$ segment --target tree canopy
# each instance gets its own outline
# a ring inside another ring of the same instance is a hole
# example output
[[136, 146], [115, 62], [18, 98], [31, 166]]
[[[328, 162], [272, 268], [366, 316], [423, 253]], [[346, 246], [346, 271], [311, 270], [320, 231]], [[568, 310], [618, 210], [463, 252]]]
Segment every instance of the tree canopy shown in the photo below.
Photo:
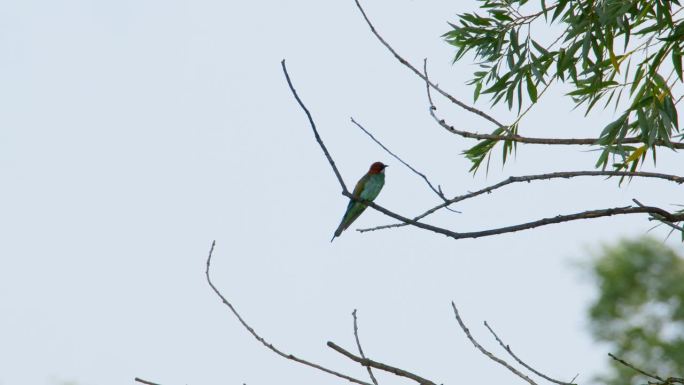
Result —
[[[569, 94], [576, 106], [583, 106], [588, 114], [601, 101], [604, 107], [613, 105], [619, 116], [596, 134], [595, 143], [603, 148], [595, 167], [636, 170], [649, 152], [655, 161], [657, 147], [683, 148], [679, 128], [676, 93], [683, 80], [682, 55], [684, 48], [684, 20], [676, 17], [682, 9], [679, 0], [567, 0], [531, 2], [527, 0], [480, 0], [482, 13], [466, 13], [458, 15], [458, 20], [444, 36], [449, 43], [456, 47], [455, 61], [461, 60], [469, 52], [473, 53], [479, 67], [474, 73], [470, 82], [474, 87], [474, 99], [487, 94], [495, 104], [505, 100], [509, 109], [517, 108], [519, 116], [513, 123], [497, 128], [493, 133], [509, 137], [504, 143], [504, 153], [513, 151], [515, 142], [511, 137], [519, 134], [518, 120], [525, 114], [524, 104], [536, 104], [550, 85], [560, 82], [571, 85]], [[472, 147], [466, 153], [476, 171], [498, 140], [492, 139]]]
[[[684, 259], [673, 250], [661, 242], [647, 237], [635, 240], [626, 240], [614, 245], [604, 247], [600, 255], [591, 266], [590, 271], [598, 290], [598, 295], [588, 311], [592, 333], [597, 340], [608, 343], [615, 355], [646, 371], [666, 377], [681, 375], [684, 371]], [[648, 379], [626, 366], [616, 362], [609, 373], [599, 377], [600, 381], [608, 385], [643, 384]]]

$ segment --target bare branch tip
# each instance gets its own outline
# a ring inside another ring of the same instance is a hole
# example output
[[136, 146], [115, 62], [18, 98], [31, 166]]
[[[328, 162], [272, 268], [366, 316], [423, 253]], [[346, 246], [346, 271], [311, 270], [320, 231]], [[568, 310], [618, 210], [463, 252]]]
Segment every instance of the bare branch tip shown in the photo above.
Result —
[[136, 377], [135, 376], [134, 381], [137, 382], [148, 385], [160, 385], [160, 384], [149, 381]]

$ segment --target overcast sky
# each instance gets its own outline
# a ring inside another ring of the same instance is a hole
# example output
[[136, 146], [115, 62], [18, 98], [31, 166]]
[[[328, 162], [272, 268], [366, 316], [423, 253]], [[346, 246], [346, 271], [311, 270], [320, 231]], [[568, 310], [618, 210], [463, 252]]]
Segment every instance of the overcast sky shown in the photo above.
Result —
[[[353, 350], [352, 309], [358, 309], [361, 336], [367, 355], [445, 384], [521, 382], [472, 348], [455, 322], [449, 303], [454, 300], [477, 339], [496, 353], [505, 356], [481, 324], [486, 319], [523, 359], [545, 373], [569, 381], [577, 372], [584, 383], [605, 366], [607, 347], [594, 344], [587, 333], [585, 312], [594, 290], [572, 263], [586, 259], [603, 242], [639, 236], [652, 227], [645, 216], [628, 216], [548, 226], [537, 230], [460, 242], [417, 229], [406, 228], [361, 234], [351, 230], [329, 243], [347, 203], [282, 75], [279, 61], [285, 57], [292, 78], [348, 184], [352, 186], [374, 160], [389, 164], [386, 185], [376, 202], [409, 217], [439, 203], [420, 178], [383, 152], [348, 120], [353, 117], [452, 196], [498, 182], [509, 175], [592, 169], [598, 154], [585, 149], [519, 146], [516, 158], [501, 168], [498, 149], [488, 173], [468, 174], [469, 163], [459, 153], [474, 143], [446, 132], [429, 117], [423, 83], [393, 58], [372, 35], [352, 1], [84, 0], [0, 1], [0, 339], [0, 384], [125, 384], [137, 376], [163, 384], [339, 384], [343, 381], [278, 357], [257, 343], [218, 300], [204, 280], [204, 263], [212, 240], [217, 240], [213, 268], [214, 282], [262, 336], [286, 351], [365, 380], [366, 371], [325, 346], [328, 339]], [[457, 231], [474, 231], [579, 211], [629, 205], [632, 198], [663, 207], [681, 200], [681, 188], [659, 181], [635, 181], [618, 189], [617, 180], [581, 179], [515, 185], [457, 205], [462, 214], [443, 212], [427, 221]], [[475, 67], [465, 62], [451, 66], [453, 51], [440, 37], [456, 14], [474, 6], [474, 1], [366, 1], [366, 10], [384, 37], [415, 64], [427, 56], [434, 81], [469, 103], [473, 90], [464, 84]], [[550, 92], [520, 125], [522, 134], [565, 137], [594, 136], [614, 116], [600, 111], [584, 119], [558, 87]], [[436, 97], [439, 113], [462, 129], [484, 132], [493, 129], [487, 122]], [[352, 228], [392, 223], [380, 213], [368, 210]], [[657, 170], [676, 173], [675, 156], [661, 150]], [[489, 111], [502, 121], [511, 122], [514, 115], [499, 108]], [[381, 384], [403, 382], [378, 373]], [[667, 231], [658, 228], [653, 235], [663, 239]], [[490, 110], [486, 98], [477, 107]]]

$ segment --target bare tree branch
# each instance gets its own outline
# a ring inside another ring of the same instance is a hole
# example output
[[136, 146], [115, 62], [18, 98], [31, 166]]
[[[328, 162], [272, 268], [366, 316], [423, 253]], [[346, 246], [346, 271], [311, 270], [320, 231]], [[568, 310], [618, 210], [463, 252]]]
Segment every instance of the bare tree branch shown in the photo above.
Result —
[[319, 145], [323, 151], [335, 174], [343, 190], [343, 193], [349, 193], [340, 173], [337, 168], [332, 158], [320, 137], [313, 119], [311, 114], [298, 95], [291, 81], [285, 64], [284, 58], [281, 62], [281, 65], [287, 81], [289, 87], [293, 95], [300, 106], [306, 114], [313, 131], [316, 139]]
[[657, 375], [651, 374], [640, 369], [627, 362], [622, 359], [617, 357], [611, 353], [608, 353], [609, 357], [625, 366], [630, 368], [639, 373], [647, 377], [657, 380], [661, 382], [664, 382], [665, 380]]
[[210, 265], [216, 241], [213, 241], [207, 258], [205, 274], [208, 283], [211, 288], [221, 300], [231, 311], [242, 325], [253, 337], [267, 348], [282, 357], [319, 370], [337, 377], [342, 378], [350, 382], [362, 385], [371, 385], [371, 384], [332, 370], [306, 360], [297, 357], [291, 354], [286, 353], [280, 350], [256, 333], [254, 329], [248, 325], [235, 308], [221, 293], [212, 282], [210, 276]]
[[459, 325], [473, 345], [481, 352], [487, 357], [505, 367], [514, 374], [527, 382], [531, 385], [537, 385], [535, 381], [513, 367], [504, 360], [497, 357], [493, 354], [482, 347], [472, 336], [469, 330], [465, 325], [460, 317], [457, 309], [453, 301], [452, 306], [457, 322], [458, 320]]
[[[597, 145], [598, 138], [539, 138], [525, 137], [518, 135], [501, 135], [483, 134], [462, 130], [456, 129], [434, 115], [435, 106], [431, 105], [430, 113], [440, 125], [449, 131], [462, 137], [479, 140], [509, 140], [520, 143], [555, 145]], [[464, 109], [481, 117], [493, 123], [500, 128], [506, 126], [484, 112], [476, 108], [470, 106], [462, 102], [451, 95], [432, 82], [414, 66], [401, 56], [394, 49], [377, 31], [360, 4], [358, 0], [354, 0], [357, 6], [374, 35], [392, 54], [399, 62], [411, 70], [412, 72], [425, 81], [434, 89], [453, 103]], [[654, 145], [684, 149], [684, 143], [680, 142], [665, 143], [664, 141], [660, 140], [654, 143]], [[643, 140], [637, 137], [620, 139], [620, 144], [626, 144], [643, 143]]]
[[400, 162], [424, 180], [432, 191], [434, 192], [446, 203], [447, 199], [439, 185], [435, 188], [426, 175], [418, 171], [390, 150], [371, 133], [364, 127], [359, 123], [355, 121], [352, 116], [351, 121], [367, 135], [377, 144], [382, 148], [389, 154]]
[[[673, 214], [657, 207], [635, 207], [629, 206], [585, 211], [573, 214], [563, 215], [559, 215], [538, 220], [515, 225], [480, 231], [458, 233], [442, 228], [426, 224], [398, 215], [371, 202], [362, 201], [367, 205], [383, 213], [400, 221], [456, 239], [473, 238], [477, 238], [514, 232], [531, 229], [552, 224], [555, 224], [577, 220], [590, 219], [618, 215], [645, 213], [661, 215], [666, 221], [677, 222], [684, 220], [684, 213], [680, 214]], [[377, 229], [365, 229], [359, 232], [373, 231]]]
[[355, 0], [357, 6], [371, 30], [378, 40], [393, 54], [396, 59], [424, 80], [429, 82], [430, 86], [453, 103], [470, 112], [478, 115], [500, 127], [503, 126], [502, 124], [492, 117], [484, 112], [468, 105], [462, 102], [443, 90], [437, 85], [430, 82], [417, 69], [395, 51], [381, 36], [376, 30], [363, 9], [358, 0]]
[[656, 382], [649, 381], [648, 384], [666, 385], [676, 383], [684, 384], [684, 378], [676, 377], [669, 377], [665, 379], [655, 374], [650, 373], [638, 368], [632, 364], [616, 356], [611, 353], [607, 353], [612, 359], [633, 370], [645, 376], [656, 380]]
[[357, 362], [363, 366], [371, 367], [394, 374], [398, 376], [408, 378], [422, 385], [436, 385], [434, 382], [407, 371], [366, 358], [359, 357], [353, 354], [330, 341], [328, 341], [327, 346], [356, 362]]
[[[670, 227], [674, 230], [678, 230], [682, 232], [684, 232], [684, 227], [676, 225], [676, 224], [670, 222], [664, 221], [660, 218], [657, 216], [651, 215], [649, 219], [650, 220], [655, 220], [660, 222]], [[632, 199], [632, 201], [640, 207], [646, 207], [641, 202], [636, 199]]]
[[503, 343], [503, 342], [488, 324], [485, 320], [484, 324], [485, 326], [495, 338], [502, 348], [508, 352], [518, 363], [535, 374], [551, 382], [555, 383], [559, 385], [578, 385], [571, 382], [570, 383], [557, 380], [543, 374], [533, 368], [524, 362], [518, 357], [515, 355], [509, 345]]
[[133, 380], [135, 381], [143, 384], [150, 385], [161, 385], [153, 382], [151, 382], [137, 377]]
[[[512, 176], [498, 183], [479, 190], [451, 198], [446, 202], [436, 206], [413, 218], [413, 220], [419, 220], [449, 205], [484, 194], [488, 194], [497, 189], [513, 183], [528, 182], [539, 180], [562, 179], [568, 179], [576, 177], [593, 176], [597, 176], [614, 177], [612, 176], [626, 177], [653, 178], [667, 180], [679, 184], [684, 183], [684, 177], [674, 175], [646, 172], [601, 171], [571, 171], [567, 172], [558, 172], [542, 174], [522, 176]], [[357, 231], [362, 232], [372, 231], [390, 228], [407, 226], [407, 222], [379, 226], [371, 228], [358, 229]]]
[[[551, 217], [521, 224], [494, 229], [463, 233], [458, 233], [399, 215], [372, 202], [366, 201], [352, 195], [347, 189], [341, 176], [320, 136], [308, 110], [298, 96], [293, 86], [283, 60], [281, 64], [289, 86], [296, 99], [307, 115], [317, 141], [334, 171], [343, 190], [343, 195], [355, 201], [360, 202], [386, 215], [405, 223], [456, 239], [471, 238], [477, 238], [530, 229], [546, 225], [582, 219], [596, 218], [600, 217], [625, 214], [644, 213], [657, 214], [667, 221], [672, 222], [678, 222], [684, 220], [684, 214], [673, 214], [656, 207], [621, 207], [597, 210], [590, 210], [574, 214]], [[435, 209], [447, 206], [446, 202]]]
[[[528, 144], [561, 145], [598, 145], [598, 138], [546, 138], [526, 137], [518, 135], [506, 135], [484, 134], [457, 129], [453, 126], [448, 124], [445, 120], [437, 117], [435, 113], [437, 109], [433, 104], [429, 108], [430, 114], [437, 123], [449, 132], [465, 138], [480, 140], [493, 140], [500, 141], [507, 140], [519, 143]], [[684, 149], [684, 143], [678, 142], [672, 142], [668, 144], [661, 140], [656, 140], [653, 145], [657, 146], [672, 147], [678, 149]], [[620, 140], [619, 144], [632, 144], [643, 143], [643, 139], [636, 137], [626, 138]]]
[[[358, 334], [357, 317], [356, 312], [357, 312], [356, 308], [352, 313], [353, 319], [353, 325], [354, 335], [359, 352], [360, 356], [365, 359], [367, 359], [363, 351]], [[370, 366], [367, 366], [366, 368], [372, 381], [374, 385], [378, 385], [378, 382], [374, 375]]]

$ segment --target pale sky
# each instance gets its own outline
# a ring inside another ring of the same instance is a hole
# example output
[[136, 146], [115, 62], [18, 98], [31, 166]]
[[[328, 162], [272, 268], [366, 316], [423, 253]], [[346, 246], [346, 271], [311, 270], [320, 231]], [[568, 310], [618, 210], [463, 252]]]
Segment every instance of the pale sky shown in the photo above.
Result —
[[[440, 203], [419, 178], [381, 150], [348, 120], [353, 117], [452, 196], [493, 184], [511, 175], [592, 169], [598, 153], [581, 148], [519, 146], [516, 158], [501, 168], [498, 148], [489, 173], [468, 174], [469, 162], [459, 154], [474, 143], [440, 129], [429, 116], [423, 83], [395, 60], [373, 37], [352, 1], [24, 0], [0, 2], [0, 203], [0, 384], [132, 384], [135, 376], [163, 384], [339, 384], [345, 382], [281, 358], [259, 345], [216, 298], [204, 279], [204, 264], [212, 239], [217, 240], [213, 268], [214, 282], [264, 338], [286, 351], [367, 381], [366, 370], [324, 346], [328, 340], [354, 351], [351, 311], [358, 308], [361, 339], [368, 356], [445, 384], [522, 382], [471, 347], [455, 321], [449, 303], [454, 300], [476, 338], [496, 354], [506, 357], [481, 324], [486, 319], [522, 359], [550, 376], [587, 383], [607, 362], [607, 347], [591, 342], [584, 314], [594, 291], [573, 265], [605, 242], [642, 235], [653, 225], [642, 215], [577, 222], [482, 239], [456, 241], [418, 229], [406, 228], [360, 234], [351, 230], [329, 243], [347, 203], [282, 75], [279, 61], [285, 57], [292, 78], [348, 184], [352, 186], [374, 160], [389, 164], [386, 185], [376, 202], [408, 217]], [[474, 231], [584, 210], [630, 205], [632, 198], [669, 208], [681, 198], [681, 187], [660, 181], [635, 181], [618, 189], [617, 180], [582, 179], [515, 185], [455, 206], [462, 214], [443, 212], [426, 221], [457, 231]], [[432, 78], [462, 100], [472, 102], [472, 89], [464, 84], [475, 67], [465, 62], [451, 66], [453, 51], [440, 37], [455, 14], [474, 7], [475, 1], [366, 1], [366, 10], [384, 37], [415, 64], [429, 57]], [[613, 116], [611, 111], [583, 117], [563, 95], [564, 87], [554, 89], [521, 124], [521, 134], [578, 138], [595, 135]], [[441, 115], [463, 129], [485, 132], [493, 128], [485, 121], [435, 97]], [[370, 208], [352, 227], [367, 227], [393, 222]], [[657, 171], [676, 173], [676, 156], [660, 151]], [[486, 97], [477, 106], [510, 123], [514, 115], [500, 108], [490, 110]], [[404, 381], [378, 372], [382, 385]], [[663, 239], [667, 230], [656, 229], [654, 235]]]

